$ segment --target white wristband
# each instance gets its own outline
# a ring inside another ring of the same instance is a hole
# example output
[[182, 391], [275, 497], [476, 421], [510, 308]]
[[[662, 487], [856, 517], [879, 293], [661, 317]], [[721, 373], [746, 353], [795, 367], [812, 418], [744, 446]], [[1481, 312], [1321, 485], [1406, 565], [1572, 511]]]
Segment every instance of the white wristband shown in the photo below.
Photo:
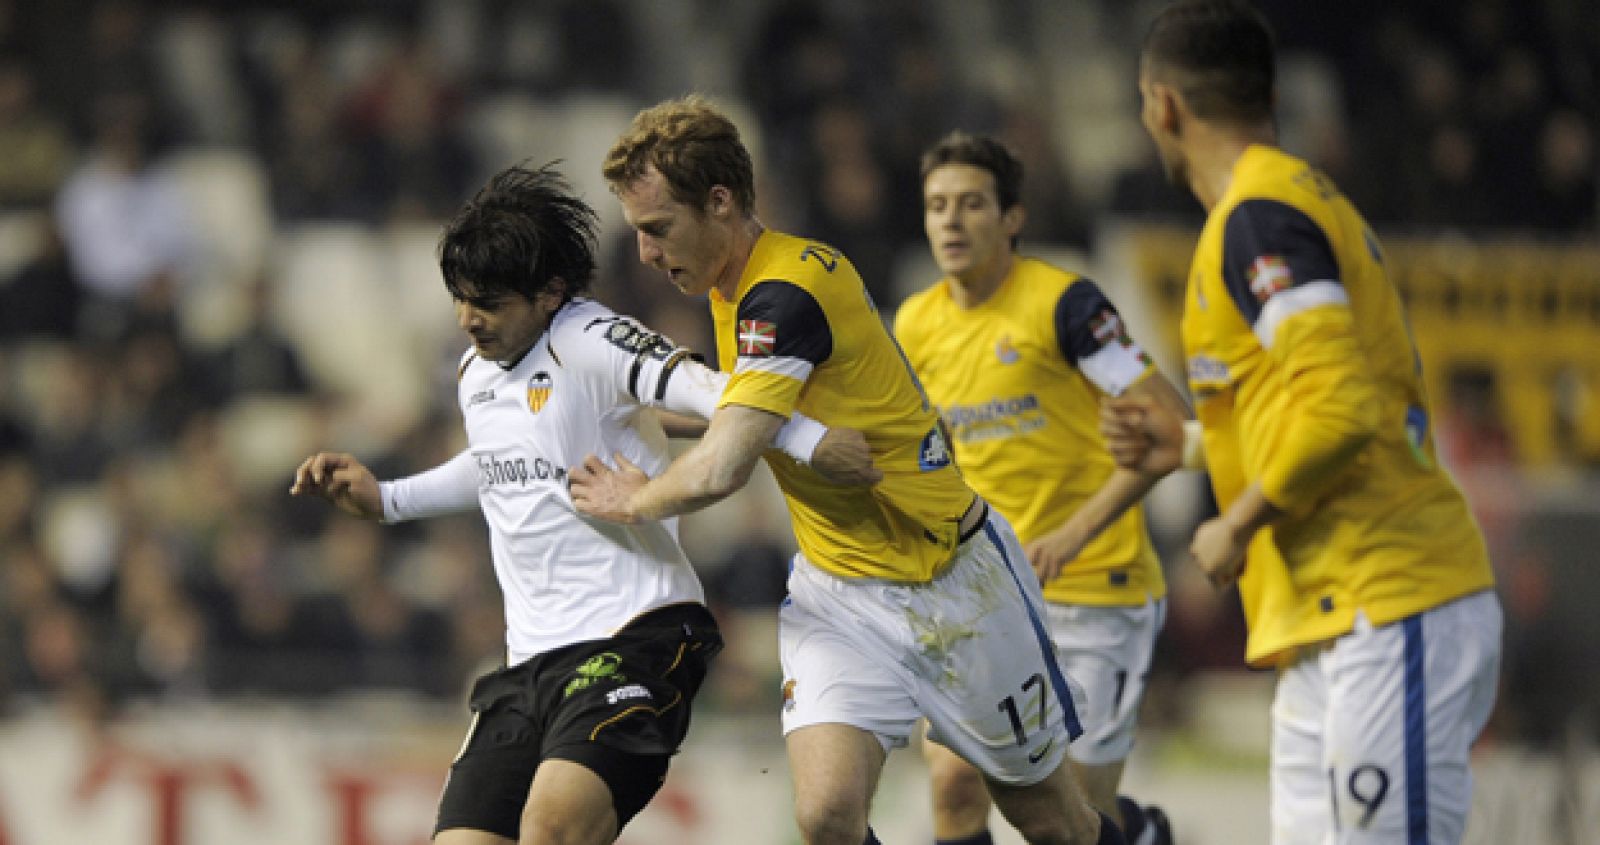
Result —
[[801, 463], [809, 464], [820, 442], [828, 431], [828, 427], [818, 421], [800, 414], [794, 414], [780, 429], [775, 438], [774, 445]]
[[1183, 438], [1181, 463], [1183, 468], [1193, 470], [1205, 470], [1205, 459], [1202, 426], [1198, 420], [1184, 420], [1183, 425]]

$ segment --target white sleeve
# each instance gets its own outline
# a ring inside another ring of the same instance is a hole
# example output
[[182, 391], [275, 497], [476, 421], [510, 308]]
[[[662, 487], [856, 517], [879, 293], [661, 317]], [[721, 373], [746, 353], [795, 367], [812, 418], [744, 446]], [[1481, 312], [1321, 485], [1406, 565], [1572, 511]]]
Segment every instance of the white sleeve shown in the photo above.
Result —
[[380, 482], [379, 487], [383, 508], [383, 523], [391, 523], [464, 511], [478, 505], [479, 471], [469, 450], [464, 450], [447, 462], [418, 474], [391, 481]]
[[[696, 360], [685, 350], [679, 350], [678, 354], [665, 363], [660, 378], [666, 380], [661, 391], [662, 401], [647, 403], [658, 405], [672, 412], [694, 416], [708, 420], [715, 411], [729, 377], [726, 373], [711, 370]], [[818, 445], [828, 430], [822, 423], [796, 412], [780, 429], [775, 438], [774, 445], [801, 463], [809, 463]]]

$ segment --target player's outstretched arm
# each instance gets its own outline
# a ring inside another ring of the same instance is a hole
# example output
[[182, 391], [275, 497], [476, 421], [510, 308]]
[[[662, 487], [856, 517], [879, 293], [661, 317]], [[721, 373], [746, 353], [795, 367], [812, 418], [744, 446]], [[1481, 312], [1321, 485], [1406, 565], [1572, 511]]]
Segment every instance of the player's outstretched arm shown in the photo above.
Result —
[[616, 469], [609, 467], [592, 454], [568, 476], [572, 500], [580, 512], [596, 518], [626, 524], [662, 519], [707, 507], [745, 486], [761, 454], [771, 446], [785, 418], [759, 409], [730, 404], [715, 411], [705, 436], [670, 465], [660, 476], [652, 480], [623, 456], [615, 456]]
[[290, 491], [291, 495], [318, 495], [329, 500], [345, 512], [361, 518], [377, 520], [383, 517], [383, 508], [377, 480], [370, 470], [353, 456], [347, 453], [320, 452], [304, 460], [296, 470]]

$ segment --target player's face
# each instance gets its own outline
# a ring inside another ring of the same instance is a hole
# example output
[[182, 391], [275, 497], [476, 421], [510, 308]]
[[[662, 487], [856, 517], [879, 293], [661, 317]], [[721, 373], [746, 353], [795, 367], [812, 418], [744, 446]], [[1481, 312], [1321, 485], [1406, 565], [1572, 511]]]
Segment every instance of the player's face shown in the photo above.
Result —
[[618, 190], [626, 221], [636, 230], [640, 261], [666, 273], [669, 281], [683, 293], [692, 296], [702, 295], [721, 282], [729, 267], [732, 247], [731, 230], [725, 212], [726, 199], [717, 194], [715, 189], [706, 209], [697, 209], [674, 200], [665, 178], [652, 165], [643, 176]]
[[475, 296], [468, 300], [457, 299], [455, 303], [458, 324], [470, 337], [479, 355], [491, 361], [508, 362], [520, 359], [537, 341], [548, 326], [553, 312], [561, 306], [559, 294], [546, 292], [529, 299], [514, 293]]
[[935, 260], [943, 273], [965, 281], [978, 281], [1002, 272], [1010, 257], [1012, 240], [1021, 227], [1021, 208], [1001, 211], [995, 177], [987, 169], [963, 163], [951, 163], [937, 167], [928, 174], [923, 184], [925, 232]]
[[1175, 134], [1168, 129], [1172, 116], [1166, 113], [1172, 108], [1171, 100], [1158, 94], [1146, 66], [1141, 62], [1139, 85], [1142, 103], [1141, 112], [1141, 121], [1156, 147], [1166, 177], [1175, 187], [1188, 188], [1188, 168]]

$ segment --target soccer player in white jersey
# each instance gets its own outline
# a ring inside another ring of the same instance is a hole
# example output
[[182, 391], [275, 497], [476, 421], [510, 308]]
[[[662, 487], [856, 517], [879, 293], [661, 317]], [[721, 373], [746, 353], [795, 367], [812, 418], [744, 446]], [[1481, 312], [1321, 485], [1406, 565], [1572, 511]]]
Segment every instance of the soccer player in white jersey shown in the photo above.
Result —
[[[595, 215], [554, 169], [512, 167], [498, 175], [447, 224], [440, 246], [441, 269], [461, 326], [473, 340], [460, 365], [458, 395], [469, 446], [446, 463], [414, 476], [381, 483], [352, 455], [320, 452], [299, 465], [291, 493], [322, 495], [353, 515], [391, 522], [480, 507], [489, 526], [494, 567], [504, 598], [509, 666], [479, 678], [470, 696], [473, 722], [442, 795], [434, 840], [441, 845], [611, 842], [658, 790], [689, 725], [690, 704], [722, 642], [700, 584], [678, 543], [676, 519], [621, 526], [592, 520], [576, 512], [567, 489], [567, 469], [590, 453], [621, 454], [656, 473], [668, 466], [664, 432], [646, 406], [704, 418], [711, 415], [725, 380], [659, 334], [580, 295], [594, 272]], [[867, 484], [877, 478], [861, 435], [796, 416], [777, 445], [838, 478]]]

